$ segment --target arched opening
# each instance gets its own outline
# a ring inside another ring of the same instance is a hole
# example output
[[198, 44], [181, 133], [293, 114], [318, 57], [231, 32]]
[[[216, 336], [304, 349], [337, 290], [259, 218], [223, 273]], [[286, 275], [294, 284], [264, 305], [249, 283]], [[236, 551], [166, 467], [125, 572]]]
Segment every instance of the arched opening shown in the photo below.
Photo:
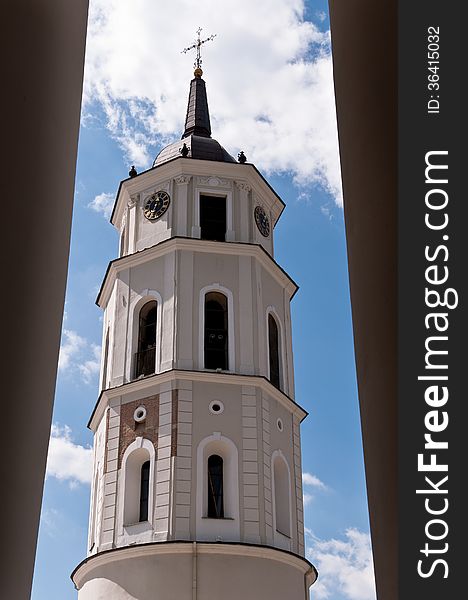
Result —
[[128, 456], [125, 462], [124, 495], [124, 510], [123, 517], [124, 525], [133, 525], [141, 522], [148, 521], [150, 501], [150, 478], [151, 462], [149, 453], [146, 448], [139, 448], [132, 451]]
[[284, 459], [278, 455], [274, 460], [273, 468], [274, 484], [275, 514], [275, 523], [276, 531], [290, 538], [290, 492], [289, 473], [287, 465]]
[[210, 518], [224, 518], [223, 485], [223, 460], [221, 456], [213, 454], [208, 459], [208, 467], [207, 471], [208, 477], [208, 507], [207, 516]]
[[204, 366], [208, 369], [217, 369], [228, 370], [228, 302], [226, 296], [219, 292], [208, 292], [205, 297], [205, 321], [204, 344]]
[[280, 388], [280, 342], [278, 326], [276, 320], [270, 312], [268, 315], [268, 333], [269, 355], [269, 377], [270, 381], [275, 387]]
[[139, 316], [138, 347], [135, 357], [135, 377], [150, 375], [155, 372], [156, 346], [157, 314], [157, 301], [149, 301], [141, 308]]
[[239, 460], [238, 449], [232, 440], [218, 433], [214, 433], [200, 441], [197, 450], [196, 505], [196, 538], [202, 541], [212, 541], [220, 537], [226, 540], [240, 541], [239, 494]]
[[150, 461], [148, 460], [141, 465], [140, 488], [140, 499], [139, 518], [139, 522], [148, 521], [149, 490], [150, 466]]

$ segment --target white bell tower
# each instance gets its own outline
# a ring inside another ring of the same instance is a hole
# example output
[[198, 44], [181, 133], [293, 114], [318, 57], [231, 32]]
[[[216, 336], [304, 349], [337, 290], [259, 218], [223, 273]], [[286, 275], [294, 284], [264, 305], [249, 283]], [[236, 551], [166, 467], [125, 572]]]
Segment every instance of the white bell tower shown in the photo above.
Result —
[[273, 258], [273, 229], [285, 205], [254, 166], [240, 153], [238, 162], [211, 136], [207, 97], [201, 69], [198, 64], [190, 88], [185, 127], [181, 140], [163, 149], [149, 170], [137, 175], [135, 170], [120, 184], [111, 221], [120, 232], [120, 256], [109, 264], [97, 301], [104, 312], [101, 392], [88, 425], [95, 435], [88, 554], [72, 575], [80, 600], [107, 598], [114, 600], [306, 600], [317, 573], [304, 556], [303, 508], [301, 474], [300, 423], [307, 413], [295, 402], [291, 330], [290, 302], [298, 287]]

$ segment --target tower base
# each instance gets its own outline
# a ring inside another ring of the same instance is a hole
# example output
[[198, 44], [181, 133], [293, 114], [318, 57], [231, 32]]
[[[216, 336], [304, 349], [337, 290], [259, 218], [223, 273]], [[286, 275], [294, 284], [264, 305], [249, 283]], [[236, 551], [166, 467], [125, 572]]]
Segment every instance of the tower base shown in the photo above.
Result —
[[317, 572], [311, 563], [297, 555], [271, 547], [234, 543], [166, 542], [124, 547], [99, 553], [84, 560], [73, 572], [72, 579], [78, 591], [79, 600], [184, 600], [287, 600], [309, 600], [308, 589], [317, 579]]

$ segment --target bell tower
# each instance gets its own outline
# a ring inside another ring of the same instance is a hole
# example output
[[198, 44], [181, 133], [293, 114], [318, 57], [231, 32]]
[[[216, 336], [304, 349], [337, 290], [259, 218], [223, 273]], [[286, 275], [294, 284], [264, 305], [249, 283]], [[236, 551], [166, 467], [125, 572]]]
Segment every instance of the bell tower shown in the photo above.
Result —
[[94, 434], [94, 463], [87, 557], [71, 575], [82, 600], [98, 599], [176, 600], [308, 600], [309, 588], [316, 578], [316, 569], [305, 559], [301, 470], [300, 423], [307, 414], [295, 401], [291, 330], [290, 302], [298, 287], [274, 260], [273, 231], [285, 204], [242, 152], [237, 161], [212, 137], [205, 83], [199, 63], [191, 80], [183, 138], [161, 150], [150, 169], [138, 175], [133, 168], [128, 179], [121, 181], [110, 222], [120, 231], [120, 256], [110, 263], [96, 302], [103, 310], [103, 348], [99, 398], [88, 424]]

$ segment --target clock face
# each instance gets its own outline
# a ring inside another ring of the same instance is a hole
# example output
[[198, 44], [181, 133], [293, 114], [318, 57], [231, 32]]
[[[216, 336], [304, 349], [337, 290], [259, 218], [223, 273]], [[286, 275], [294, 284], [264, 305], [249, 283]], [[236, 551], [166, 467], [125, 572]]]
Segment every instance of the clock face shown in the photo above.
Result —
[[254, 214], [256, 225], [260, 232], [264, 237], [268, 237], [270, 233], [270, 224], [269, 219], [265, 211], [262, 206], [259, 205], [255, 207]]
[[146, 198], [143, 209], [144, 215], [147, 219], [151, 220], [155, 220], [161, 217], [166, 211], [169, 206], [170, 202], [170, 197], [168, 193], [164, 191], [159, 191]]

